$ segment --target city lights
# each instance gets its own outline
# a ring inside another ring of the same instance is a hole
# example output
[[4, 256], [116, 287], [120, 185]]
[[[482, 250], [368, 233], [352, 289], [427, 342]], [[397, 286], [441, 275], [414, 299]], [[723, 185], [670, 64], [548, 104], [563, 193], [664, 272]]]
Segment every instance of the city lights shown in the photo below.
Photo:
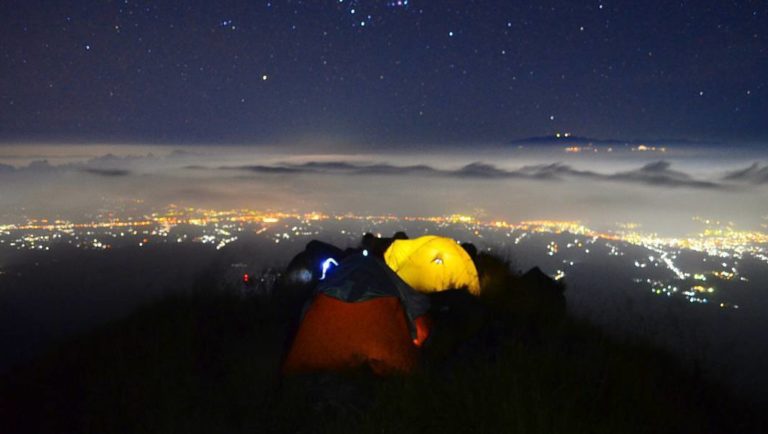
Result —
[[[724, 308], [737, 306], [722, 299], [728, 292], [718, 290], [719, 285], [743, 284], [751, 280], [740, 269], [741, 262], [747, 258], [768, 264], [768, 233], [740, 230], [731, 225], [696, 217], [695, 221], [704, 227], [699, 233], [678, 237], [662, 237], [656, 234], [640, 232], [638, 224], [629, 223], [617, 224], [614, 231], [597, 231], [577, 221], [532, 220], [513, 223], [496, 219], [487, 221], [465, 214], [426, 217], [383, 215], [375, 216], [351, 214], [331, 215], [315, 212], [308, 213], [265, 211], [250, 209], [220, 210], [170, 206], [163, 210], [136, 216], [118, 217], [116, 212], [105, 213], [90, 222], [78, 222], [60, 219], [32, 219], [16, 224], [0, 224], [0, 246], [17, 250], [49, 251], [57, 245], [69, 245], [83, 249], [105, 250], [125, 245], [146, 248], [163, 243], [199, 243], [219, 250], [248, 237], [262, 237], [275, 244], [297, 243], [301, 245], [327, 232], [329, 223], [339, 228], [337, 233], [354, 244], [365, 231], [381, 236], [388, 233], [387, 225], [403, 228], [417, 226], [421, 232], [450, 231], [466, 234], [464, 241], [482, 243], [487, 252], [507, 243], [518, 250], [543, 249], [540, 253], [555, 260], [549, 267], [542, 265], [555, 280], [567, 280], [566, 275], [586, 261], [585, 255], [627, 261], [636, 274], [634, 282], [647, 286], [654, 295], [685, 297], [689, 302], [707, 304], [715, 296]], [[698, 257], [698, 265], [682, 262], [682, 254]]]

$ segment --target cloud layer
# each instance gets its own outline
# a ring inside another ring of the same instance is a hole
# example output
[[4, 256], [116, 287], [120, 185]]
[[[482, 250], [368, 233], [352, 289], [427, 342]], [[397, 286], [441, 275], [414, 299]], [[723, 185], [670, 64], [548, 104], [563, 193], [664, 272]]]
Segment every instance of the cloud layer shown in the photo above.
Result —
[[747, 168], [727, 173], [723, 180], [756, 184], [768, 184], [768, 165], [761, 165], [758, 163], [754, 163]]
[[18, 167], [0, 164], [0, 173], [47, 173], [67, 171], [77, 171], [95, 176], [115, 178], [151, 173], [163, 174], [175, 169], [200, 170], [214, 170], [222, 172], [243, 172], [266, 175], [296, 175], [309, 174], [322, 175], [416, 177], [438, 177], [477, 180], [497, 180], [512, 179], [554, 181], [562, 181], [578, 179], [599, 182], [617, 182], [657, 187], [707, 189], [730, 189], [740, 185], [768, 185], [768, 165], [756, 162], [742, 169], [724, 173], [712, 173], [702, 179], [680, 170], [673, 169], [670, 162], [662, 160], [648, 163], [636, 169], [608, 173], [587, 169], [580, 169], [560, 162], [531, 165], [510, 169], [483, 162], [473, 162], [457, 168], [447, 169], [424, 164], [399, 165], [386, 162], [316, 161], [293, 163], [223, 165], [212, 161], [212, 155], [177, 151], [165, 156], [152, 155], [119, 157], [109, 154], [78, 163], [56, 165], [44, 160], [33, 161], [26, 166]]
[[441, 169], [426, 165], [395, 165], [384, 163], [361, 164], [341, 161], [333, 161], [327, 162], [313, 161], [299, 164], [225, 166], [220, 170], [245, 171], [263, 174], [315, 174], [397, 176], [423, 176], [471, 179], [522, 179], [559, 181], [571, 178], [576, 178], [599, 181], [625, 182], [655, 186], [699, 188], [708, 189], [724, 188], [728, 185], [722, 183], [697, 179], [686, 173], [672, 169], [670, 163], [665, 161], [652, 162], [634, 170], [608, 174], [587, 170], [579, 170], [561, 163], [527, 166], [512, 170], [481, 162], [473, 162], [457, 169]]

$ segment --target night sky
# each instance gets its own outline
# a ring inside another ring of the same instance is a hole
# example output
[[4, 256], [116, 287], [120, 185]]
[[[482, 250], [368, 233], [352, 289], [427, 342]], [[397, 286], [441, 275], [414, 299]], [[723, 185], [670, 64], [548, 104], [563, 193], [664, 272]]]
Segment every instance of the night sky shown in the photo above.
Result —
[[768, 3], [764, 1], [582, 1], [321, 0], [307, 1], [64, 1], [6, 0], [0, 3], [0, 135], [4, 142], [218, 143], [249, 144], [315, 140], [347, 142], [371, 147], [415, 143], [498, 143], [562, 131], [595, 138], [687, 139], [731, 143], [760, 143], [768, 140]]

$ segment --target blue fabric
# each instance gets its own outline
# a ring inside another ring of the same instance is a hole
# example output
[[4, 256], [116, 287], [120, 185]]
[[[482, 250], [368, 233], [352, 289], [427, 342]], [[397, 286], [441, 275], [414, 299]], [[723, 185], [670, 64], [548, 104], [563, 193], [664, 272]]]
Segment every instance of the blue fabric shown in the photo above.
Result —
[[415, 338], [416, 327], [413, 320], [429, 311], [429, 298], [413, 289], [382, 261], [374, 257], [357, 254], [348, 257], [340, 262], [338, 266], [330, 268], [325, 279], [319, 282], [315, 292], [327, 295], [349, 303], [360, 302], [381, 297], [398, 297], [404, 307], [412, 336]]

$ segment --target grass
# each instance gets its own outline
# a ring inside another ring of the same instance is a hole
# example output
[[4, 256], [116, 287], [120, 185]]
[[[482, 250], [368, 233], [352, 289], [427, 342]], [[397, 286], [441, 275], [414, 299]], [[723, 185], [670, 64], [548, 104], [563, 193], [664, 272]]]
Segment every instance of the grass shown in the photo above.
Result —
[[457, 290], [434, 298], [436, 327], [419, 370], [411, 375], [379, 378], [362, 369], [351, 372], [318, 374], [284, 378], [278, 371], [296, 321], [297, 300], [244, 297], [233, 292], [196, 290], [147, 305], [128, 317], [70, 341], [32, 363], [16, 369], [0, 381], [0, 424], [2, 432], [81, 433], [238, 433], [242, 432], [425, 433], [466, 432], [551, 433], [657, 433], [760, 432], [766, 426], [750, 412], [750, 408], [681, 364], [674, 357], [643, 342], [615, 340], [592, 325], [569, 317], [561, 309], [550, 309], [557, 292], [543, 294], [541, 289], [526, 288], [519, 278], [503, 270], [489, 274], [492, 264], [485, 267], [485, 288], [495, 287], [478, 300]]

